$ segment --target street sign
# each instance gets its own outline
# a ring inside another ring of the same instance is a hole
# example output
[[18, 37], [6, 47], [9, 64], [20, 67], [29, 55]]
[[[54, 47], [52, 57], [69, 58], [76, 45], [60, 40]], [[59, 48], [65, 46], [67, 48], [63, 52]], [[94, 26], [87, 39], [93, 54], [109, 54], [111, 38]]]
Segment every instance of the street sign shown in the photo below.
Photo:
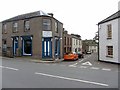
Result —
[[52, 37], [52, 31], [43, 31], [42, 34], [43, 37]]
[[92, 64], [88, 61], [83, 63], [81, 64], [83, 65], [87, 65], [92, 66]]

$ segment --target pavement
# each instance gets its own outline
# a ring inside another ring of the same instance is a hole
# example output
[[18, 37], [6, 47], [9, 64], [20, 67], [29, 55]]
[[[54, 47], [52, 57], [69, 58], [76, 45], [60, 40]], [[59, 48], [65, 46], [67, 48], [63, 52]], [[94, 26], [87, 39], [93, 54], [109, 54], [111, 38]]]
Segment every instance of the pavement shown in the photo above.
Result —
[[12, 58], [4, 57], [0, 57], [4, 59], [14, 60], [18, 59], [16, 60], [21, 60], [33, 62], [38, 63], [58, 63], [63, 61], [65, 59], [61, 59], [49, 60], [44, 60], [36, 59], [29, 57], [16, 57]]

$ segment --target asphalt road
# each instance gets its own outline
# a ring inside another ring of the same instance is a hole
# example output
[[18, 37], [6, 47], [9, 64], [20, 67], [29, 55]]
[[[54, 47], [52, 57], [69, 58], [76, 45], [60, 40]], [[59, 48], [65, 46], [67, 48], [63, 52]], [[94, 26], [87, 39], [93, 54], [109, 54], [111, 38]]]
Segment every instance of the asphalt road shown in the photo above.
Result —
[[[37, 63], [21, 60], [16, 59], [12, 59], [4, 58], [0, 59], [0, 62], [2, 59], [2, 64], [0, 67], [1, 69], [2, 67], [2, 87], [5, 88], [118, 88], [118, 66], [114, 64], [109, 64], [97, 61], [97, 55], [95, 54], [91, 54], [93, 55], [88, 55], [83, 59], [82, 59], [75, 61], [64, 61], [60, 63]], [[87, 65], [86, 63], [87, 61]]]

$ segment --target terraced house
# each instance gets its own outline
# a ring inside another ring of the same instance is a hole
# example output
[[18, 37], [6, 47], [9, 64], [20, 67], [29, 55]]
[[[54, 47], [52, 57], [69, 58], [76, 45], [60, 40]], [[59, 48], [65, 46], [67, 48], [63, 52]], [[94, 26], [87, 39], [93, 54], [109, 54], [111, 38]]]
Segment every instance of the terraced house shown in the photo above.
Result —
[[65, 30], [64, 33], [64, 53], [77, 52], [82, 52], [82, 43], [81, 36], [80, 35], [72, 34], [68, 34], [68, 31]]
[[3, 55], [12, 57], [15, 56], [30, 56], [34, 58], [54, 60], [56, 57], [61, 58], [63, 58], [63, 44], [62, 40], [63, 36], [63, 25], [61, 22], [54, 18], [52, 13], [45, 13], [42, 11], [38, 11], [34, 12], [21, 15], [16, 16], [12, 18], [6, 20], [2, 22], [2, 28], [3, 26], [2, 33], [2, 39], [3, 51]]
[[72, 38], [72, 52], [81, 52], [82, 54], [82, 43], [81, 36], [76, 34], [71, 34]]
[[72, 38], [71, 34], [68, 34], [68, 31], [65, 30], [64, 33], [64, 53], [68, 53], [72, 52]]

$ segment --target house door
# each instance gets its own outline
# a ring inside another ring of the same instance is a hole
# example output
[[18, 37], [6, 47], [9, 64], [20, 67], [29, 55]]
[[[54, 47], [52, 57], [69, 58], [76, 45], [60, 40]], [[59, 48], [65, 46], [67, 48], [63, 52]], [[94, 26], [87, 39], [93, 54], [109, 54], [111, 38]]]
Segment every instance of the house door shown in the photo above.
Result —
[[42, 45], [42, 57], [45, 58], [51, 58], [52, 56], [52, 43], [51, 38], [43, 38]]
[[14, 39], [13, 42], [13, 55], [15, 56], [17, 51], [18, 45], [18, 40]]

